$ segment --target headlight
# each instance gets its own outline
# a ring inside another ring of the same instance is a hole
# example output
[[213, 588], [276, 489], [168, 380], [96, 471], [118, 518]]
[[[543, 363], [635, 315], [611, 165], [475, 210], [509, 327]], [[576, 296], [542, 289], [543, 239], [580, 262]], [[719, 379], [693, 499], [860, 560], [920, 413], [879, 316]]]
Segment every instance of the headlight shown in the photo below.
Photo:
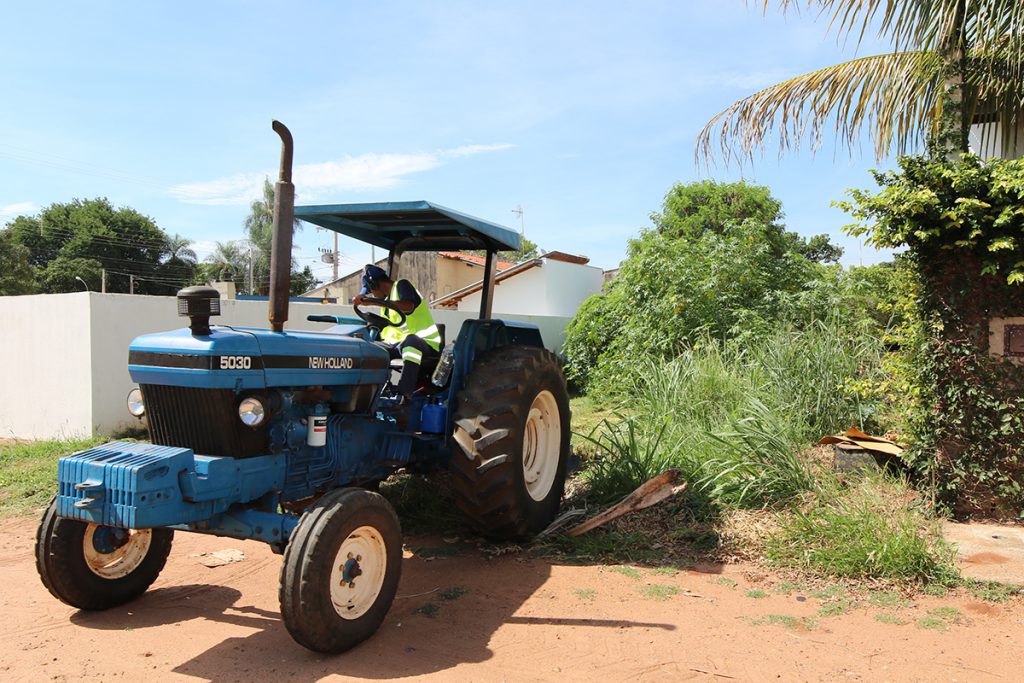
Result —
[[129, 413], [137, 418], [141, 418], [145, 412], [145, 407], [141, 390], [138, 388], [133, 388], [129, 393], [127, 397], [127, 408]]
[[249, 397], [242, 400], [238, 409], [239, 418], [246, 426], [253, 427], [259, 426], [264, 420], [266, 416], [266, 411], [264, 405], [259, 399], [253, 397]]

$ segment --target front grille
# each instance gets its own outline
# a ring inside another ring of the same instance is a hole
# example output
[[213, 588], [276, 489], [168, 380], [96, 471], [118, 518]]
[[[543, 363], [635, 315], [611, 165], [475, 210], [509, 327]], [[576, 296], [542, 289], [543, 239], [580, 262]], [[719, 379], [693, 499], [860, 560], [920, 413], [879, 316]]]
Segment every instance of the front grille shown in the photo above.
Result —
[[151, 440], [155, 444], [192, 449], [195, 454], [235, 457], [248, 457], [267, 454], [268, 433], [266, 424], [254, 430], [240, 423], [237, 412], [238, 396], [231, 389], [202, 389], [186, 387], [142, 384], [140, 388], [144, 399]]

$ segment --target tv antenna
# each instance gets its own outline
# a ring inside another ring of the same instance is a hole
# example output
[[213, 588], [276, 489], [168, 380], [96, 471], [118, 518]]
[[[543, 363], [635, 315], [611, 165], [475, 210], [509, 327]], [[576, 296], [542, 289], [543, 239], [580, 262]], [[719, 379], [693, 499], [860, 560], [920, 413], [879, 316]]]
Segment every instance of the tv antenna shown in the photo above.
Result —
[[524, 210], [520, 204], [510, 211], [517, 216], [519, 220], [520, 224], [520, 232], [521, 236], [525, 236], [524, 221]]

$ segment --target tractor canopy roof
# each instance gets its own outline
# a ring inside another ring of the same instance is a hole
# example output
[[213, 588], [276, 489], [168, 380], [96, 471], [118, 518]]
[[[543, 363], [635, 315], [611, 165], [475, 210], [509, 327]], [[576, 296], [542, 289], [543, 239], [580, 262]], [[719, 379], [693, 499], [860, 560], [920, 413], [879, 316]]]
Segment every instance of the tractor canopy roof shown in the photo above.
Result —
[[513, 230], [427, 201], [408, 201], [304, 206], [295, 206], [294, 214], [296, 218], [382, 248], [401, 251], [433, 251], [475, 249], [486, 249], [495, 251], [518, 250], [520, 246], [520, 235]]

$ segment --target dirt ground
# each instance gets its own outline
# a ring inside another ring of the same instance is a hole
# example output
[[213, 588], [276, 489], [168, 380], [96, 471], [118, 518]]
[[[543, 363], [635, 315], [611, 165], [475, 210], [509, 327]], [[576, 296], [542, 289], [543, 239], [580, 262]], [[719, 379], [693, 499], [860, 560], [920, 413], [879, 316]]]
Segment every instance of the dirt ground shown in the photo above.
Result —
[[[670, 569], [566, 565], [519, 555], [488, 558], [473, 547], [446, 545], [439, 539], [409, 539], [403, 572], [399, 595], [378, 634], [344, 656], [327, 657], [308, 652], [292, 641], [279, 621], [277, 590], [280, 559], [261, 544], [179, 533], [165, 572], [145, 596], [128, 606], [101, 613], [78, 612], [52, 599], [38, 580], [32, 558], [35, 520], [10, 519], [0, 522], [0, 541], [7, 550], [1, 561], [0, 679], [7, 681], [94, 680], [301, 681], [412, 678], [452, 681], [581, 681], [585, 680], [694, 681], [1015, 681], [1023, 677], [1024, 604], [984, 602], [967, 595], [916, 598], [912, 604], [873, 606], [864, 601], [838, 616], [822, 616], [821, 607], [841, 605], [843, 598], [820, 598], [801, 588], [782, 594], [772, 579], [749, 565], [709, 566], [673, 573]], [[196, 554], [230, 548], [243, 550], [244, 560], [214, 568], [203, 567]]]

